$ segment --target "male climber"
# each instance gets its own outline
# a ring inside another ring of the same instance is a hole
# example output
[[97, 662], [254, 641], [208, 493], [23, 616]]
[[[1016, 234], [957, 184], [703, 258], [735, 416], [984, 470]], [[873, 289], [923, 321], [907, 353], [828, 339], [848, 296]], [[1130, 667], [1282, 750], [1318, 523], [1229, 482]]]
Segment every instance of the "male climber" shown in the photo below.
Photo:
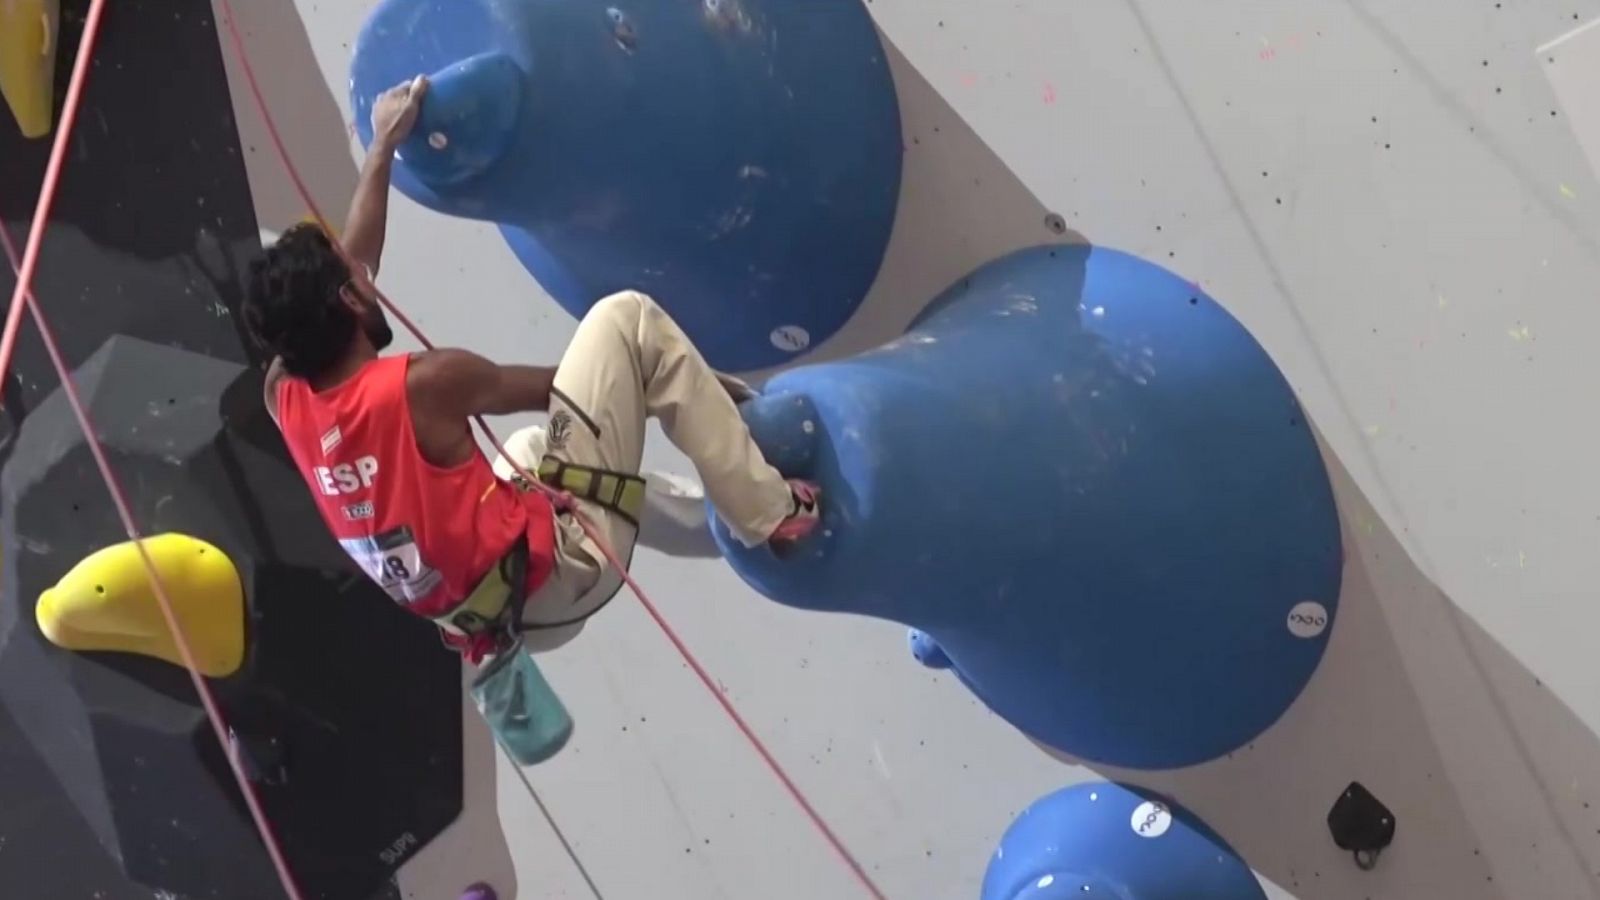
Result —
[[817, 490], [810, 483], [786, 481], [756, 447], [734, 404], [749, 388], [712, 370], [673, 320], [648, 297], [630, 290], [603, 298], [585, 315], [558, 366], [499, 365], [460, 348], [381, 357], [393, 336], [372, 284], [383, 248], [392, 158], [416, 120], [428, 83], [421, 77], [381, 94], [372, 111], [373, 136], [343, 232], [343, 249], [360, 267], [350, 269], [321, 227], [303, 224], [288, 230], [253, 266], [243, 317], [253, 337], [274, 356], [265, 384], [265, 401], [328, 526], [348, 553], [397, 602], [438, 625], [447, 643], [475, 663], [510, 649], [519, 638], [534, 649], [566, 640], [620, 588], [621, 578], [568, 511], [559, 511], [520, 477], [499, 478], [481, 453], [468, 423], [472, 416], [549, 411], [544, 452], [534, 451], [526, 430], [508, 441], [507, 452], [542, 481], [575, 497], [576, 506], [596, 523], [624, 567], [632, 555], [644, 493], [640, 471], [647, 416], [656, 416], [669, 439], [692, 460], [717, 511], [737, 538], [751, 548], [768, 542], [778, 552], [812, 532], [818, 523]]

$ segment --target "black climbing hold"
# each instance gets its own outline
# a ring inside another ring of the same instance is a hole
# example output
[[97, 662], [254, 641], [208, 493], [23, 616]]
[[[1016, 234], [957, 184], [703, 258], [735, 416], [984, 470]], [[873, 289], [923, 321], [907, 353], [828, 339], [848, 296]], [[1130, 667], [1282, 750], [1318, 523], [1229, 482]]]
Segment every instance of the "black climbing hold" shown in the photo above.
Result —
[[285, 785], [289, 777], [283, 743], [277, 737], [248, 733], [242, 734], [230, 726], [229, 731], [230, 751], [239, 761], [248, 778], [257, 784]]
[[[126, 539], [119, 529], [77, 537], [62, 531], [60, 547], [12, 544], [24, 514], [0, 538], [0, 691], [0, 897], [151, 900], [152, 896], [181, 896], [189, 900], [284, 900], [260, 843], [243, 817], [221, 749], [200, 715], [185, 674], [164, 664], [107, 654], [71, 655], [43, 642], [32, 619], [37, 588], [54, 580], [74, 549]], [[212, 0], [118, 0], [116, 15], [125, 26], [103, 29], [71, 142], [74, 164], [60, 187], [33, 286], [74, 369], [120, 333], [234, 363], [261, 362], [238, 317], [247, 261], [260, 249], [262, 231], [251, 192]], [[259, 724], [280, 718], [257, 693], [294, 662], [266, 652], [256, 657], [268, 674], [216, 685], [231, 723], [242, 734], [270, 734], [284, 741], [289, 784], [261, 787], [308, 900], [400, 898], [392, 882], [358, 892], [391, 867], [368, 864], [367, 849], [325, 852], [316, 847], [323, 827], [303, 824], [332, 804], [370, 802], [301, 794], [311, 761], [304, 738]], [[442, 678], [415, 700], [423, 719], [448, 731], [427, 745], [448, 747], [437, 766], [406, 750], [385, 778], [383, 803], [423, 809], [412, 847], [426, 844], [459, 805], [459, 777], [443, 774], [459, 764], [459, 663], [429, 654], [393, 691]], [[327, 627], [352, 627], [393, 610], [363, 588], [335, 597], [347, 576], [300, 557], [267, 553], [247, 576], [249, 594], [295, 598], [291, 613], [337, 605]], [[0, 464], [16, 469], [21, 429], [60, 384], [31, 323], [25, 323], [11, 372], [0, 387]], [[25, 141], [14, 127], [0, 123], [0, 222], [20, 244], [31, 221], [52, 141]], [[170, 522], [196, 521], [207, 494], [232, 497], [239, 492], [214, 475], [176, 477], [165, 463], [134, 463], [117, 456], [142, 525], [149, 526], [164, 483], [175, 488]], [[261, 466], [279, 444], [268, 421], [258, 441], [240, 433], [255, 420], [239, 420], [216, 435], [215, 468], [224, 447], [250, 444], [241, 469], [269, 491], [287, 489], [282, 460]], [[109, 500], [75, 444], [57, 463], [79, 466], [61, 515], [78, 502], [87, 520], [109, 508]], [[83, 30], [85, 0], [62, 0], [56, 85], [64, 84]], [[262, 518], [278, 531], [315, 533], [321, 523], [264, 492]], [[364, 732], [366, 715], [342, 713], [348, 697], [303, 710], [319, 721], [357, 729], [350, 750], [383, 739]], [[303, 122], [339, 123], [332, 97], [311, 97], [294, 110]], [[275, 43], [281, 65], [293, 66], [313, 59], [304, 35]], [[251, 629], [287, 636], [305, 620], [263, 615]], [[259, 416], [260, 377], [242, 377], [239, 408]], [[438, 642], [407, 625], [396, 652], [415, 653]], [[204, 885], [193, 892], [140, 884], [163, 876]], [[185, 393], [152, 394], [160, 409], [178, 410]], [[0, 297], [9, 297], [15, 283], [9, 266], [0, 261]], [[311, 637], [305, 657], [329, 653], [325, 639]], [[259, 207], [286, 214], [278, 196], [261, 197]], [[338, 678], [320, 661], [306, 678]], [[386, 624], [371, 634], [371, 645], [393, 638]], [[182, 814], [176, 821], [157, 819], [162, 803]], [[380, 809], [363, 828], [381, 828], [389, 813]], [[281, 806], [304, 798], [308, 808], [285, 814]], [[347, 634], [337, 652], [358, 659]], [[364, 659], [386, 675], [398, 664]], [[172, 792], [196, 795], [183, 803], [161, 799]], [[70, 422], [59, 434], [77, 442]], [[167, 482], [140, 482], [155, 473]]]
[[[59, 390], [29, 410], [0, 476], [0, 545], [8, 548], [0, 586], [0, 706], [52, 771], [78, 813], [130, 879], [153, 890], [185, 896], [264, 900], [281, 894], [224, 754], [239, 754], [307, 898], [368, 897], [383, 889], [398, 868], [454, 820], [463, 807], [460, 660], [442, 648], [432, 626], [400, 609], [349, 563], [327, 532], [263, 410], [261, 371], [168, 346], [118, 335], [105, 342], [73, 376], [144, 533], [178, 532], [202, 538], [229, 554], [244, 581], [248, 611], [246, 662], [236, 675], [209, 681], [234, 737], [226, 749], [216, 741], [186, 671], [159, 660], [117, 653], [74, 653], [47, 643], [33, 619], [37, 596], [88, 554], [126, 538]], [[404, 853], [393, 852], [396, 836], [405, 836]]]
[[1391, 844], [1395, 836], [1396, 822], [1392, 812], [1366, 788], [1358, 782], [1352, 782], [1340, 796], [1328, 814], [1328, 824], [1335, 843], [1341, 848], [1352, 852], [1357, 865], [1365, 871], [1375, 868], [1379, 854]]

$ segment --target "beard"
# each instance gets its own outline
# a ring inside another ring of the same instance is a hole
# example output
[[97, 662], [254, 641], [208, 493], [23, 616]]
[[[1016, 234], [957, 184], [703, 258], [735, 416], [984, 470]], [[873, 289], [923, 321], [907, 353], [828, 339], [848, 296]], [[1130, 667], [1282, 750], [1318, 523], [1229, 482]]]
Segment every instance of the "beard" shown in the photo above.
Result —
[[394, 341], [394, 333], [381, 309], [374, 307], [368, 315], [364, 316], [361, 325], [362, 331], [375, 349], [381, 351], [387, 348]]

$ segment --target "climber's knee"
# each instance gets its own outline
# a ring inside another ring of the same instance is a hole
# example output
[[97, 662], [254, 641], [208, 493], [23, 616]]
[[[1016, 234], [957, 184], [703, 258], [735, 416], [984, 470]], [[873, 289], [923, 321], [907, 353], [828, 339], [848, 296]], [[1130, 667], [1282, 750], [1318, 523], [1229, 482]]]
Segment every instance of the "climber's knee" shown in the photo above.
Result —
[[625, 290], [608, 295], [597, 301], [589, 310], [584, 317], [585, 322], [592, 320], [621, 328], [626, 333], [632, 333], [637, 329], [637, 325], [649, 309], [659, 309], [654, 300], [647, 295], [635, 290]]

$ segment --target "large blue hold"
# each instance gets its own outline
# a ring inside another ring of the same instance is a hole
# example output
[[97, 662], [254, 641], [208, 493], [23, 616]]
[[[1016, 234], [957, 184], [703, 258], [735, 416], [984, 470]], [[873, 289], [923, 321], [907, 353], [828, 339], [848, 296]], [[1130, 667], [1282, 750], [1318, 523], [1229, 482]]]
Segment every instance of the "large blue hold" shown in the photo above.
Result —
[[1266, 900], [1266, 895], [1252, 872], [1224, 840], [1191, 813], [1154, 794], [1119, 784], [1097, 783], [1072, 786], [1036, 801], [1009, 826], [986, 872], [980, 900]]
[[1292, 391], [1265, 352], [1234, 318], [1190, 283], [1155, 265], [1113, 250], [1075, 246], [1025, 250], [990, 263], [938, 297], [904, 337], [860, 357], [793, 369], [774, 378], [744, 413], [766, 455], [787, 474], [821, 482], [825, 528], [781, 560], [767, 549], [746, 550], [715, 525], [718, 544], [737, 571], [763, 594], [791, 606], [877, 616], [913, 625], [918, 658], [953, 670], [991, 709], [1040, 742], [1088, 761], [1140, 768], [1180, 767], [1237, 749], [1271, 725], [1300, 694], [1321, 659], [1339, 596], [1342, 550], [1335, 504], [1319, 450]]
[[395, 186], [426, 207], [457, 216], [497, 222], [514, 252], [547, 292], [576, 317], [604, 295], [626, 288], [647, 291], [677, 319], [712, 364], [734, 372], [779, 364], [835, 333], [854, 312], [875, 279], [893, 225], [900, 181], [902, 146], [897, 99], [883, 47], [861, 0], [383, 0], [366, 23], [353, 54], [351, 92], [359, 136], [370, 144], [370, 105], [381, 91], [421, 73], [435, 79], [415, 133], [400, 154]]

